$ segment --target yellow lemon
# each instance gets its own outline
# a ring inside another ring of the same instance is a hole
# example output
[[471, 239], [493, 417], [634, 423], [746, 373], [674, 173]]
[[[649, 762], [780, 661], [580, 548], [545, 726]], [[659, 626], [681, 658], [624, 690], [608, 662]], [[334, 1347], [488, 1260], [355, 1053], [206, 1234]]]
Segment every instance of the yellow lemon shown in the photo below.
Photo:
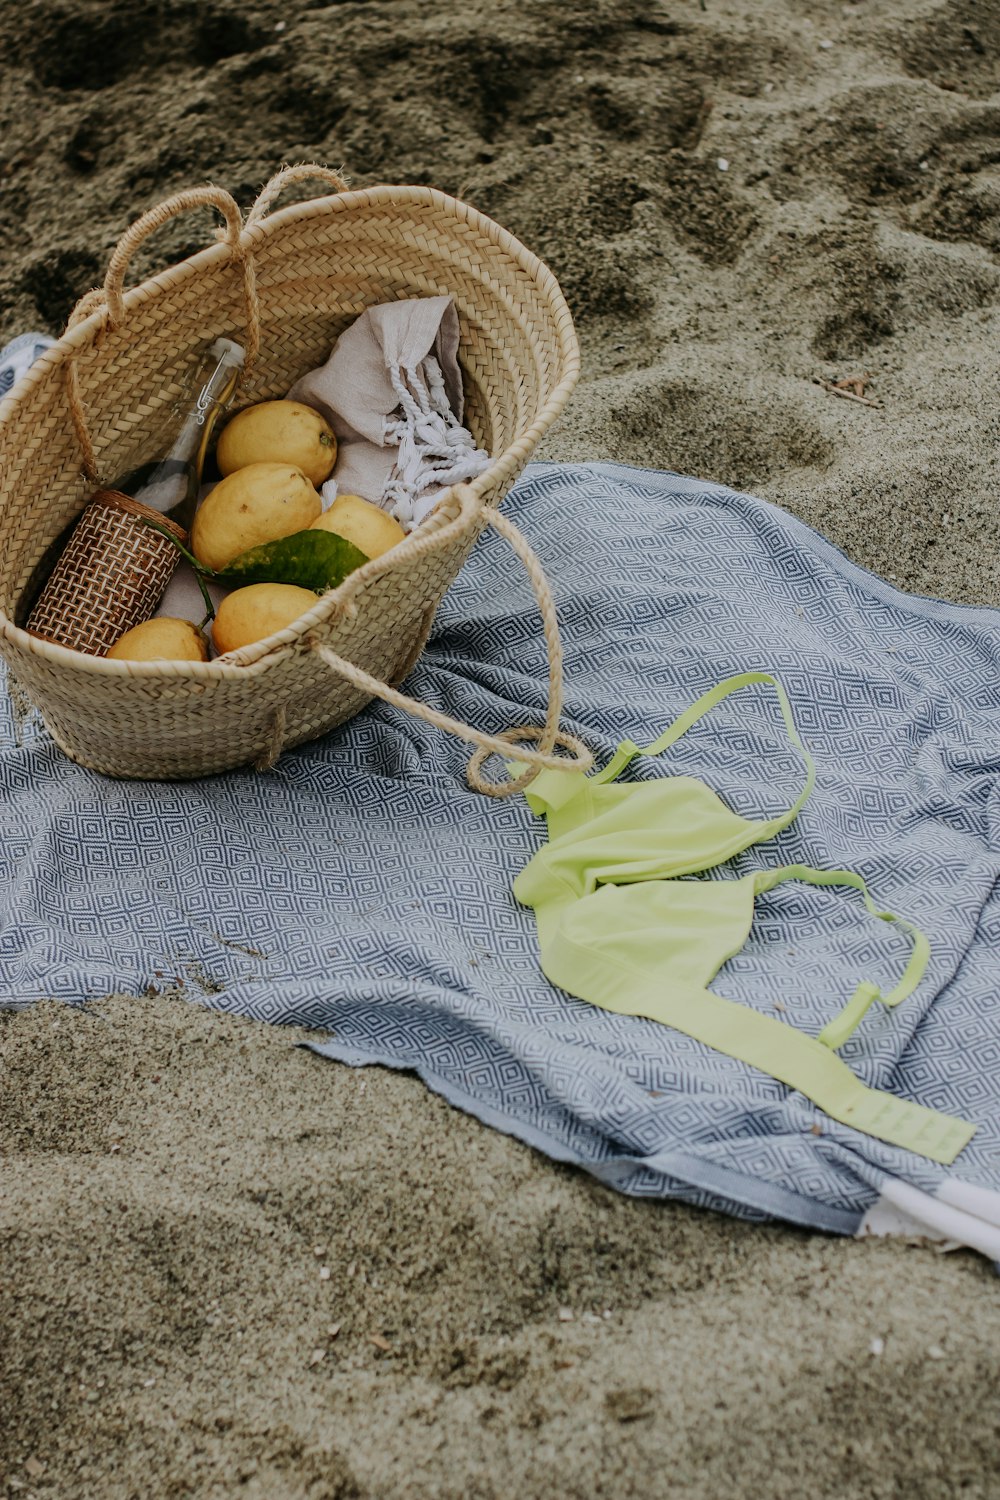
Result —
[[340, 535], [351, 542], [370, 559], [378, 557], [405, 539], [406, 533], [396, 520], [379, 507], [356, 495], [345, 494], [337, 498], [329, 509], [313, 522], [310, 529], [321, 529]]
[[308, 528], [322, 511], [319, 494], [300, 469], [289, 464], [259, 462], [237, 470], [217, 484], [198, 509], [191, 533], [191, 548], [199, 562], [209, 569], [220, 569], [249, 549]]
[[264, 639], [291, 624], [318, 603], [318, 595], [310, 590], [293, 585], [274, 583], [260, 583], [237, 589], [227, 595], [218, 607], [213, 627], [213, 637], [217, 652], [223, 654]]
[[126, 631], [106, 654], [109, 659], [137, 661], [165, 660], [184, 661], [204, 661], [208, 659], [207, 641], [201, 631], [189, 621], [170, 617], [160, 617], [148, 620]]
[[273, 400], [247, 408], [229, 421], [218, 439], [216, 457], [220, 472], [225, 476], [249, 465], [261, 462], [284, 462], [298, 467], [315, 487], [321, 485], [333, 470], [337, 455], [337, 440], [331, 428], [318, 411], [304, 404], [287, 400]]

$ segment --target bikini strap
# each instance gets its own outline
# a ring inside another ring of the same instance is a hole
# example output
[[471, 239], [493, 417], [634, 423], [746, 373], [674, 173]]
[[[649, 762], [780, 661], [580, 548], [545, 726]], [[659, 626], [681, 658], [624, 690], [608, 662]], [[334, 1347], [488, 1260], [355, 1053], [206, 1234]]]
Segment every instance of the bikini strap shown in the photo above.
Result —
[[732, 676], [720, 682], [696, 700], [657, 740], [647, 747], [640, 747], [630, 740], [622, 741], [608, 765], [599, 772], [589, 777], [591, 783], [604, 784], [614, 781], [639, 755], [656, 756], [672, 746], [692, 727], [728, 696], [747, 687], [764, 684], [774, 687], [785, 724], [789, 741], [801, 754], [806, 766], [806, 779], [802, 790], [792, 806], [784, 813], [764, 823], [771, 836], [787, 828], [798, 815], [813, 790], [815, 779], [815, 762], [799, 736], [787, 694], [777, 678], [766, 672], [752, 671]]
[[892, 1008], [911, 995], [924, 976], [930, 957], [930, 944], [922, 931], [906, 919], [876, 907], [864, 879], [855, 872], [844, 870], [825, 871], [798, 864], [757, 872], [751, 877], [755, 894], [765, 893], [786, 880], [800, 880], [814, 886], [848, 886], [860, 891], [869, 915], [897, 926], [910, 935], [912, 942], [911, 956], [898, 983], [887, 994], [882, 994], [877, 985], [867, 981], [859, 984], [853, 995], [819, 1034], [818, 1040], [832, 1050], [837, 1050], [850, 1038], [875, 1000]]
[[664, 984], [639, 974], [623, 1013], [645, 1017], [668, 1025], [726, 1055], [746, 1063], [800, 1093], [833, 1118], [865, 1134], [916, 1153], [943, 1165], [951, 1165], [976, 1132], [975, 1124], [866, 1085], [831, 1048], [783, 1021], [688, 982]]

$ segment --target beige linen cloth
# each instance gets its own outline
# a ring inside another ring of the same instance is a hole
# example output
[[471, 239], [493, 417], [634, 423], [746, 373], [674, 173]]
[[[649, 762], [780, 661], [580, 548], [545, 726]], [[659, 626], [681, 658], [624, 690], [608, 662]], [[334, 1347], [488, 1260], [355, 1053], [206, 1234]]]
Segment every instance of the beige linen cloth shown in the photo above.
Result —
[[331, 425], [338, 439], [338, 459], [332, 480], [322, 488], [325, 509], [338, 494], [355, 493], [389, 511], [407, 531], [420, 524], [447, 486], [474, 478], [488, 466], [491, 456], [478, 448], [463, 425], [463, 390], [458, 362], [459, 320], [452, 297], [440, 296], [385, 303], [366, 310], [341, 334], [325, 364], [301, 378], [288, 393], [288, 398], [317, 408]]

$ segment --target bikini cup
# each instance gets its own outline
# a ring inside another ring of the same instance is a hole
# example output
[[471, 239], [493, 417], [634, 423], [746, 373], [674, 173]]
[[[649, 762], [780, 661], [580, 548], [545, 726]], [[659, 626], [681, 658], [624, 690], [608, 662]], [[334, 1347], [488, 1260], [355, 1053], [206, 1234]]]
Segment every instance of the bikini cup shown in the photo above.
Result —
[[[752, 845], [770, 839], [792, 823], [810, 795], [815, 781], [815, 764], [799, 737], [785, 691], [772, 675], [756, 671], [728, 678], [697, 700], [654, 744], [643, 749], [625, 740], [603, 771], [584, 778], [579, 772], [543, 771], [524, 793], [533, 811], [548, 817], [549, 841], [515, 881], [516, 898], [534, 907], [537, 898], [547, 903], [557, 885], [578, 899], [604, 885], [668, 880], [713, 869]], [[800, 751], [808, 769], [803, 788], [790, 809], [769, 820], [747, 820], [728, 808], [706, 784], [687, 776], [666, 777], [647, 782], [613, 785], [624, 769], [640, 754], [657, 755], [671, 746], [728, 695], [758, 683], [775, 687], [790, 742]]]
[[[715, 868], [746, 848], [775, 836], [793, 821], [810, 795], [815, 779], [814, 762], [799, 738], [785, 691], [773, 675], [754, 671], [726, 679], [699, 699], [646, 751], [627, 740], [598, 775], [551, 771], [540, 773], [525, 794], [535, 813], [546, 814], [550, 838], [513, 883], [516, 899], [536, 910], [543, 972], [555, 985], [602, 1008], [666, 1023], [789, 1084], [843, 1123], [943, 1162], [951, 1162], [972, 1136], [973, 1126], [863, 1085], [836, 1055], [876, 999], [891, 1008], [912, 993], [924, 974], [930, 953], [926, 938], [912, 924], [876, 907], [861, 876], [848, 870], [823, 871], [799, 864], [758, 871], [736, 880], [682, 879]], [[786, 1023], [725, 999], [707, 987], [725, 963], [744, 946], [752, 924], [755, 896], [792, 878], [820, 886], [850, 886], [860, 892], [870, 914], [898, 926], [911, 937], [912, 953], [899, 981], [887, 994], [863, 981], [816, 1038]], [[807, 768], [804, 787], [790, 809], [773, 819], [752, 821], [735, 814], [708, 786], [686, 775], [624, 785], [612, 783], [638, 754], [660, 754], [729, 694], [760, 684], [775, 688], [790, 741], [801, 752]]]

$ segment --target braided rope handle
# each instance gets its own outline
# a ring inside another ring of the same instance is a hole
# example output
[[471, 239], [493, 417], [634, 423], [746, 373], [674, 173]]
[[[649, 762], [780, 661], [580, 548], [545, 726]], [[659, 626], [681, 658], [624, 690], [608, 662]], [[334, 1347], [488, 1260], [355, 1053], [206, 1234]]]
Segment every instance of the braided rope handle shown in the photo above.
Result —
[[178, 192], [142, 215], [121, 236], [111, 256], [104, 283], [104, 291], [110, 326], [117, 329], [125, 323], [125, 311], [123, 299], [124, 278], [132, 257], [138, 247], [154, 232], [171, 219], [201, 206], [214, 206], [225, 220], [226, 228], [224, 238], [235, 258], [242, 259], [241, 235], [243, 224], [241, 212], [233, 197], [223, 189], [211, 185]]
[[272, 205], [287, 186], [310, 179], [324, 180], [333, 187], [337, 194], [348, 190], [349, 183], [338, 171], [313, 163], [285, 167], [273, 176], [261, 191], [247, 214], [246, 225], [248, 229], [262, 221], [268, 214]]
[[[139, 217], [121, 236], [111, 257], [103, 286], [87, 292], [73, 308], [67, 323], [67, 331], [103, 308], [108, 326], [117, 330], [125, 325], [124, 280], [132, 256], [143, 241], [170, 219], [204, 205], [216, 208], [226, 222], [218, 237], [229, 246], [230, 256], [242, 271], [246, 331], [245, 346], [246, 357], [241, 379], [244, 383], [254, 367], [260, 348], [260, 310], [252, 245], [246, 234], [240, 209], [231, 195], [223, 189], [209, 185], [176, 193]], [[257, 225], [265, 218], [272, 204], [286, 187], [309, 178], [319, 178], [331, 184], [338, 193], [347, 190], [347, 183], [339, 172], [313, 163], [283, 168], [266, 183], [246, 216], [246, 229]], [[70, 413], [81, 450], [83, 475], [92, 483], [98, 483], [99, 473], [96, 455], [80, 391], [75, 355], [71, 353], [65, 364], [65, 384]]]
[[[508, 541], [528, 573], [542, 619], [549, 663], [547, 715], [544, 726], [523, 725], [492, 736], [405, 695], [337, 654], [315, 637], [310, 638], [310, 647], [342, 680], [478, 747], [467, 768], [467, 778], [472, 789], [495, 798], [507, 797], [529, 785], [543, 768], [585, 772], [593, 768], [593, 754], [574, 736], [559, 730], [563, 691], [562, 647], [551, 589], [540, 562], [527, 540], [509, 519], [481, 502], [467, 485], [454, 486], [465, 507], [474, 505], [483, 519]], [[492, 753], [511, 755], [516, 745], [515, 759], [527, 767], [516, 779], [499, 784], [484, 780], [480, 769]], [[532, 750], [517, 744], [523, 739], [537, 739], [539, 748]], [[554, 754], [557, 743], [572, 753], [568, 756]], [[433, 535], [425, 539], [433, 545]]]
[[[110, 259], [103, 287], [90, 290], [74, 307], [67, 324], [68, 330], [100, 310], [104, 311], [107, 327], [119, 329], [125, 326], [124, 279], [134, 252], [147, 238], [172, 218], [204, 206], [214, 207], [225, 220], [224, 240], [234, 261], [240, 264], [242, 271], [247, 334], [246, 345], [246, 364], [251, 366], [259, 348], [259, 305], [253, 259], [245, 251], [242, 241], [242, 215], [232, 195], [220, 188], [206, 186], [183, 191], [168, 198], [142, 215], [121, 236]], [[65, 386], [72, 421], [81, 448], [83, 473], [92, 484], [100, 481], [97, 459], [80, 391], [76, 358], [72, 353], [65, 363]]]

